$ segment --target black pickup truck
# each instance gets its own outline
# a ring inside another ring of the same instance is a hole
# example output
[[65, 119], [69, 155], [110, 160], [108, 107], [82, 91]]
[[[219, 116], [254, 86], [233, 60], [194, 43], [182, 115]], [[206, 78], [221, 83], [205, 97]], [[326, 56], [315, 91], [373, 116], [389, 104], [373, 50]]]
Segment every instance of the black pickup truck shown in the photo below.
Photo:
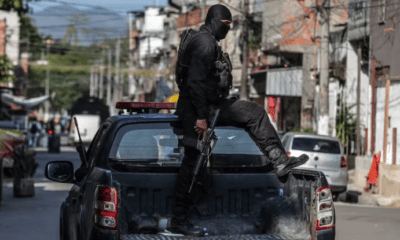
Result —
[[[60, 239], [66, 240], [123, 239], [185, 239], [185, 237], [169, 233], [167, 229], [172, 213], [174, 187], [183, 155], [182, 134], [177, 118], [174, 114], [144, 113], [119, 115], [108, 118], [100, 127], [87, 152], [88, 169], [82, 179], [76, 180], [72, 163], [67, 161], [56, 161], [48, 163], [45, 170], [46, 177], [54, 181], [74, 184], [60, 209]], [[206, 236], [198, 239], [335, 239], [335, 213], [331, 190], [323, 173], [316, 171], [295, 169], [285, 177], [279, 178], [275, 175], [269, 161], [261, 152], [245, 130], [231, 127], [217, 127], [215, 131], [218, 139], [207, 168], [203, 175], [205, 180], [203, 186], [197, 186], [196, 190], [205, 192], [192, 211], [191, 218], [194, 225], [203, 227], [206, 231]]]

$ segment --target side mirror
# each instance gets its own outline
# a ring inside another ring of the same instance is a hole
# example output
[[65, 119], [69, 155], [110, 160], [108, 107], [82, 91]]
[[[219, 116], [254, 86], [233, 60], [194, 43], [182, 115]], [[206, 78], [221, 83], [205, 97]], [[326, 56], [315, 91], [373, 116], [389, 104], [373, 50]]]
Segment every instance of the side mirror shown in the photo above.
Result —
[[65, 183], [74, 183], [74, 171], [73, 164], [69, 161], [54, 161], [47, 163], [47, 164], [45, 168], [45, 177], [53, 181]]

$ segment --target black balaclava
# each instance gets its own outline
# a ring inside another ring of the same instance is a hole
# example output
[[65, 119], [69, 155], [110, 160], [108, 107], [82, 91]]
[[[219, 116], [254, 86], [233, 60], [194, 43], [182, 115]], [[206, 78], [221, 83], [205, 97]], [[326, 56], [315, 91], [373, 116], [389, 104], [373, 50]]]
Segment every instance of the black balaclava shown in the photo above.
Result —
[[230, 10], [226, 7], [222, 5], [218, 4], [211, 6], [207, 14], [206, 21], [205, 20], [206, 25], [208, 25], [212, 27], [214, 33], [214, 37], [218, 40], [224, 39], [230, 29], [231, 28], [227, 25], [221, 22], [221, 20], [227, 20], [232, 21], [232, 16]]

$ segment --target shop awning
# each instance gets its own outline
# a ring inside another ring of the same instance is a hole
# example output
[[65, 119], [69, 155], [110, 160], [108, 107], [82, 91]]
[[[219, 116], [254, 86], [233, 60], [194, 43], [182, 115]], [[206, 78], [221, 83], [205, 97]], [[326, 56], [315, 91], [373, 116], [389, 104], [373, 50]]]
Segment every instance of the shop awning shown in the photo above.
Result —
[[48, 99], [49, 99], [49, 96], [43, 96], [35, 98], [27, 99], [26, 99], [22, 97], [17, 97], [7, 93], [2, 93], [1, 95], [1, 99], [3, 103], [9, 105], [14, 104], [18, 106], [20, 106], [26, 109], [28, 109], [36, 106], [44, 102]]
[[303, 74], [302, 68], [282, 68], [278, 69], [269, 69], [267, 74], [266, 95], [269, 96], [285, 96], [300, 97], [302, 96]]

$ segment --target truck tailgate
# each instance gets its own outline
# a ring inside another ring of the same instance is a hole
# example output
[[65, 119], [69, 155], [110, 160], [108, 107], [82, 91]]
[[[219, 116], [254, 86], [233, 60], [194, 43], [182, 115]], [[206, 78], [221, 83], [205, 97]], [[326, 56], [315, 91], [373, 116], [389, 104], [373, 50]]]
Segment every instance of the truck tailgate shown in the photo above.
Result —
[[[190, 217], [194, 225], [206, 228], [209, 235], [200, 239], [310, 239], [310, 219], [313, 197], [319, 184], [318, 172], [312, 171], [296, 170], [285, 178], [278, 179], [275, 174], [267, 173], [213, 174], [213, 185], [209, 194], [196, 205]], [[118, 182], [121, 201], [120, 216], [120, 227], [121, 239], [183, 239], [179, 237], [153, 234], [160, 230], [159, 225], [160, 219], [171, 218], [173, 209], [173, 196], [177, 173], [133, 173], [113, 172], [113, 180]]]

